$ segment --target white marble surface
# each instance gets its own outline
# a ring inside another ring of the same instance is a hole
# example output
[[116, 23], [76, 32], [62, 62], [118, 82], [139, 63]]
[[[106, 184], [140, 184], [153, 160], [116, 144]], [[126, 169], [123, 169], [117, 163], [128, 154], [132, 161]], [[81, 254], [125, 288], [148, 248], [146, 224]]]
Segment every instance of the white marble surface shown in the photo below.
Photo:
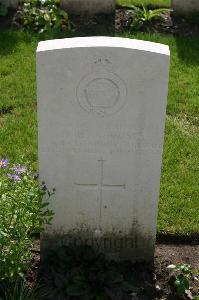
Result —
[[[56, 188], [56, 194], [51, 206], [56, 214], [51, 227], [46, 228], [46, 234], [70, 234], [90, 243], [116, 258], [129, 258], [133, 260], [152, 259], [156, 232], [157, 207], [159, 194], [160, 175], [167, 96], [169, 61], [169, 51], [168, 46], [147, 42], [118, 38], [96, 37], [48, 41], [39, 43], [37, 54], [38, 114], [39, 144], [39, 165], [41, 178], [45, 180], [48, 186]], [[65, 237], [65, 243], [69, 242]]]
[[165, 45], [158, 43], [151, 42], [139, 40], [125, 38], [113, 37], [101, 37], [95, 36], [97, 37], [82, 37], [62, 39], [56, 39], [52, 40], [42, 41], [38, 44], [37, 52], [60, 49], [73, 48], [107, 47], [116, 48], [122, 48], [136, 50], [141, 50], [156, 53], [162, 54], [169, 55], [169, 47]]

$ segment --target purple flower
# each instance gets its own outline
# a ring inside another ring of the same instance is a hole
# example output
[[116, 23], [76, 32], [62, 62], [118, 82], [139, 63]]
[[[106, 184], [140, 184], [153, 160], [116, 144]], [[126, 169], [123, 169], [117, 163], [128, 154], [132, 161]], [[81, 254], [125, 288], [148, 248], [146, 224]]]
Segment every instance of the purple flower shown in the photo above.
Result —
[[26, 172], [27, 171], [26, 166], [22, 166], [18, 165], [14, 167], [13, 170], [14, 170], [16, 174], [21, 174]]
[[8, 165], [8, 160], [6, 159], [1, 159], [0, 162], [0, 168], [6, 168]]
[[8, 174], [8, 177], [16, 182], [19, 182], [21, 179], [19, 175], [13, 174]]

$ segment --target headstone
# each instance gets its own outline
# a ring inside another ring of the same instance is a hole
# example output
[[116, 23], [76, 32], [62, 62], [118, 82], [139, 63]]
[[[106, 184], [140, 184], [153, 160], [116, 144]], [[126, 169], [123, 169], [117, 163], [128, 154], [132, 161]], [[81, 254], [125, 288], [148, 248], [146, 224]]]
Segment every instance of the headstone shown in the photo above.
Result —
[[197, 0], [172, 0], [172, 7], [174, 11], [174, 13], [178, 14], [187, 15], [191, 14], [192, 13], [198, 13], [199, 11], [199, 1]]
[[18, 6], [19, 2], [19, 0], [0, 0], [0, 3], [6, 6], [7, 7], [11, 7], [16, 8]]
[[61, 0], [61, 6], [66, 9], [69, 13], [77, 15], [85, 14], [89, 15], [102, 14], [113, 14], [115, 10], [116, 0]]
[[153, 256], [156, 233], [157, 206], [159, 194], [160, 174], [167, 95], [169, 60], [169, 48], [165, 45], [136, 40], [112, 37], [84, 37], [40, 42], [37, 51], [38, 114], [39, 136], [39, 161], [40, 177], [45, 180], [49, 188], [56, 188], [55, 198], [52, 202], [51, 207], [55, 214], [52, 225], [47, 227], [43, 235], [42, 248], [52, 247], [64, 244], [87, 244], [93, 246], [106, 253], [108, 257], [118, 259], [151, 260]]

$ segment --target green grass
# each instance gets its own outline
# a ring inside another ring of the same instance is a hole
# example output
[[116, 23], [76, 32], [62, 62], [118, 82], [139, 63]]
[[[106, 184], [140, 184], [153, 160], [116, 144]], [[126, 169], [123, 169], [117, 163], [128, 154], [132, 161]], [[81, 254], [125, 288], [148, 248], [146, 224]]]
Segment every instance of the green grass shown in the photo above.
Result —
[[36, 133], [37, 129], [36, 124], [36, 99], [35, 70], [35, 58], [34, 54], [36, 45], [36, 40], [32, 39], [31, 36], [18, 32], [6, 31], [1, 31], [0, 34], [0, 111], [10, 108], [12, 113], [2, 114], [0, 116], [0, 156], [6, 156], [10, 158], [14, 161], [21, 160], [26, 160], [35, 162], [37, 159], [37, 148]]
[[117, 0], [117, 4], [120, 5], [124, 6], [133, 5], [131, 4], [135, 5], [139, 5], [143, 4], [150, 7], [170, 7], [171, 5], [171, 1], [169, 0]]
[[[199, 84], [199, 37], [189, 37], [191, 38], [143, 34], [132, 35], [124, 34], [122, 36], [134, 37], [140, 39], [155, 41], [169, 45], [171, 50], [171, 66], [167, 115], [161, 185], [158, 224], [158, 232], [171, 234], [188, 235], [199, 233], [199, 158]], [[8, 157], [14, 161], [30, 161], [36, 168], [37, 164], [37, 137], [36, 104], [35, 63], [35, 51], [37, 43], [37, 38], [25, 33], [4, 30], [0, 32], [0, 112], [2, 109], [12, 108], [11, 113], [3, 114], [0, 115], [0, 157]]]

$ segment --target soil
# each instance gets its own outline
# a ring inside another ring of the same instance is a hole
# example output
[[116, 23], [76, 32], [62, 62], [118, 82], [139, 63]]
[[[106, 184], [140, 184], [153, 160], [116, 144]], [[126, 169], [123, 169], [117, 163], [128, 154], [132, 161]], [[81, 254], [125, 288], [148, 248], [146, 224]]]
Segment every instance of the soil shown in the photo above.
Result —
[[[118, 33], [121, 31], [129, 31], [129, 24], [133, 16], [133, 11], [123, 8], [121, 9], [117, 9], [115, 15], [99, 15], [92, 18], [88, 17], [71, 16], [76, 28], [76, 34], [81, 36], [82, 35], [113, 35]], [[170, 12], [169, 12], [164, 15], [164, 19], [153, 22], [147, 25], [140, 29], [140, 31], [154, 33], [160, 33], [186, 36], [199, 35], [199, 23], [197, 18], [184, 18], [181, 16], [176, 15]]]
[[[106, 287], [108, 295], [111, 297], [106, 299], [123, 300], [152, 300], [159, 299], [166, 300], [189, 299], [193, 299], [193, 296], [199, 293], [199, 279], [197, 276], [191, 279], [191, 286], [190, 293], [180, 298], [178, 298], [173, 289], [171, 284], [172, 274], [168, 272], [167, 266], [171, 264], [176, 264], [183, 263], [190, 264], [193, 270], [199, 270], [199, 245], [181, 245], [157, 244], [156, 247], [154, 259], [154, 264], [142, 263], [133, 264], [129, 261], [120, 263], [107, 262], [102, 258], [101, 263], [100, 261], [101, 266], [96, 261], [92, 263], [92, 268], [97, 268], [96, 273], [100, 270], [103, 274], [103, 276], [107, 276], [113, 269], [124, 276], [127, 281], [133, 283], [128, 292], [119, 289], [121, 283], [117, 282], [117, 289], [116, 291], [114, 285], [110, 285], [109, 289]], [[76, 266], [66, 272], [63, 278], [63, 270], [61, 270], [64, 263], [61, 263], [59, 267], [56, 261], [56, 256], [59, 250], [54, 253], [52, 257], [48, 257], [46, 261], [43, 262], [41, 268], [40, 257], [40, 241], [36, 240], [33, 252], [32, 266], [27, 275], [28, 281], [31, 287], [36, 282], [42, 283], [45, 291], [50, 289], [52, 296], [49, 295], [47, 298], [43, 298], [38, 295], [38, 299], [58, 300], [70, 300], [68, 299], [83, 300], [96, 299], [90, 294], [73, 297], [61, 295], [59, 289], [63, 283], [63, 279], [68, 278], [68, 275], [77, 276], [77, 271], [85, 262], [86, 270], [90, 275], [89, 257], [88, 253], [84, 251], [85, 255], [85, 259], [80, 256], [83, 254], [78, 254], [78, 268]], [[74, 259], [76, 250], [72, 250], [73, 260]], [[103, 268], [105, 264], [107, 268]], [[106, 298], [98, 298], [102, 300]], [[117, 296], [114, 296], [115, 291]], [[63, 255], [63, 248], [61, 252]], [[98, 279], [98, 285], [100, 280]]]
[[[129, 31], [129, 23], [133, 16], [133, 11], [125, 8], [120, 8], [122, 9], [117, 9], [115, 15], [98, 15], [94, 17], [82, 16], [71, 16], [70, 19], [74, 23], [75, 27], [75, 31], [74, 36], [109, 35], [113, 35], [118, 33], [121, 31]], [[181, 16], [176, 15], [171, 12], [169, 12], [164, 15], [164, 21], [156, 21], [149, 24], [140, 29], [140, 31], [154, 33], [160, 33], [186, 36], [199, 35], [199, 17], [185, 18]], [[7, 28], [11, 26], [13, 17], [16, 11], [12, 10], [9, 10], [9, 14], [5, 17], [0, 17], [0, 28]]]
[[[141, 31], [145, 32], [160, 33], [170, 34], [177, 35], [190, 36], [195, 35], [199, 35], [199, 23], [196, 18], [188, 19], [189, 18], [184, 18], [181, 16], [176, 15], [170, 12], [169, 12], [165, 14], [164, 15], [164, 19], [161, 21], [156, 21], [145, 27], [141, 28]], [[130, 20], [133, 18], [133, 12], [132, 10], [124, 9], [118, 9], [116, 13], [116, 24], [115, 26], [117, 31], [124, 30], [128, 30]]]

